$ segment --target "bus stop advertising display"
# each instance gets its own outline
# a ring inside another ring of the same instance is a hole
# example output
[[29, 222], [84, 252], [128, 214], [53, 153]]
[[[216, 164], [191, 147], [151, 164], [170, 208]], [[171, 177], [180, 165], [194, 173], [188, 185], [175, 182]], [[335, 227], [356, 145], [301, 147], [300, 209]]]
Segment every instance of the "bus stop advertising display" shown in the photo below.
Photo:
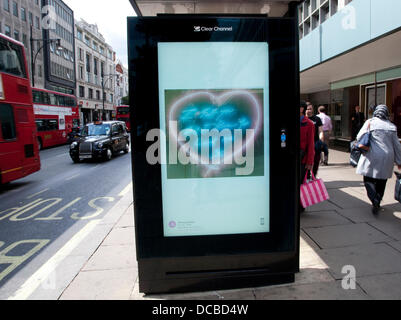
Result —
[[160, 16], [156, 17], [128, 18], [131, 123], [136, 239], [140, 291], [145, 293], [178, 292], [258, 286], [293, 281], [299, 265], [298, 167], [299, 125], [297, 106], [299, 102], [296, 24], [294, 19], [270, 19], [263, 17]]

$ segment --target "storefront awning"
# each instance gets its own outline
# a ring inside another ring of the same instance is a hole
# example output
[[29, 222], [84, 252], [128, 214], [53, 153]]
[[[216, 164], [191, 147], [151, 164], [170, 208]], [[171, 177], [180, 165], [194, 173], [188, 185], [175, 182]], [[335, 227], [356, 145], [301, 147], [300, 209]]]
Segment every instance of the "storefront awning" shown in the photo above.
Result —
[[[340, 81], [342, 82], [346, 80], [353, 85], [361, 84], [365, 84], [371, 80], [375, 72], [382, 74], [391, 73], [382, 71], [387, 70], [401, 66], [401, 32], [399, 31], [375, 40], [344, 54], [306, 70], [301, 73], [301, 93], [305, 94], [328, 90], [334, 84]], [[377, 77], [377, 81], [388, 80], [381, 77]], [[359, 83], [355, 83], [358, 79], [360, 79]]]

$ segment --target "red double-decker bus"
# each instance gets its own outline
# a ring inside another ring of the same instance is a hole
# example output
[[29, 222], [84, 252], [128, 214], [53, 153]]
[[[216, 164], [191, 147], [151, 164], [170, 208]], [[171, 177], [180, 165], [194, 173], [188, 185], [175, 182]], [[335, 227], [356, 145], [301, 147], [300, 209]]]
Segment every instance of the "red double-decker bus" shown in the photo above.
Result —
[[116, 107], [116, 120], [120, 121], [124, 121], [126, 124], [127, 131], [130, 131], [130, 110], [128, 105], [122, 105]]
[[32, 100], [32, 95], [25, 53], [23, 44], [0, 33], [0, 184], [2, 184], [18, 179], [40, 170], [40, 160], [37, 139]]
[[35, 120], [37, 127], [37, 137], [40, 149], [53, 146], [67, 143], [68, 137], [72, 130], [78, 128], [80, 124], [79, 117], [79, 111], [76, 97], [72, 95], [46, 90], [34, 88], [32, 89]]

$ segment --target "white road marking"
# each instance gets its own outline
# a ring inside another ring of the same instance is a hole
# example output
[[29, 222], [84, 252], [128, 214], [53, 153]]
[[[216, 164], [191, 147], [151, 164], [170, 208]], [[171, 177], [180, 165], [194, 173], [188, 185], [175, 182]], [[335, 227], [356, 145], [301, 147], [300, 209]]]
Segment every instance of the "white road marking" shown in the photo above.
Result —
[[66, 153], [62, 153], [64, 154], [60, 154], [56, 156], [53, 157], [63, 157], [70, 156]]
[[77, 233], [54, 255], [41, 267], [27, 280], [25, 282], [14, 294], [7, 299], [9, 300], [26, 300], [55, 270], [68, 255], [75, 249], [96, 226], [101, 220], [97, 219], [89, 222]]
[[27, 197], [27, 199], [30, 199], [36, 196], [45, 192], [49, 190], [49, 188], [47, 188], [43, 190]]
[[122, 197], [123, 196], [129, 192], [132, 187], [132, 182], [130, 183], [120, 192], [118, 196]]
[[79, 176], [81, 174], [79, 173], [77, 174], [76, 174], [70, 177], [65, 179], [67, 181], [69, 181]]

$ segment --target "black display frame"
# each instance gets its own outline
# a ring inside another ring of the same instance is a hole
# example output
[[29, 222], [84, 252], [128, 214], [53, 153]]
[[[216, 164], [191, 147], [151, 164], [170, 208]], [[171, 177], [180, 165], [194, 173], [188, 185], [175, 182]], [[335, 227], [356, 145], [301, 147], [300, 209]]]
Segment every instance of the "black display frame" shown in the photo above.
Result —
[[[246, 286], [254, 281], [261, 284], [293, 280], [293, 274], [299, 270], [299, 117], [297, 105], [299, 101], [299, 82], [298, 37], [295, 18], [188, 16], [151, 17], [128, 18], [128, 34], [132, 154], [136, 243], [137, 255], [139, 266], [140, 290], [144, 292], [171, 292], [239, 286]], [[161, 177], [161, 164], [151, 165], [146, 161], [146, 151], [153, 142], [145, 140], [148, 130], [160, 128], [159, 111], [159, 91], [157, 42], [193, 42], [208, 41], [269, 42], [269, 94], [270, 128], [270, 232], [264, 233], [200, 236], [164, 237]], [[209, 26], [232, 27], [233, 32], [194, 32], [194, 26]], [[286, 148], [281, 147], [281, 134], [284, 129], [287, 135]], [[232, 279], [246, 279], [244, 285]]]

